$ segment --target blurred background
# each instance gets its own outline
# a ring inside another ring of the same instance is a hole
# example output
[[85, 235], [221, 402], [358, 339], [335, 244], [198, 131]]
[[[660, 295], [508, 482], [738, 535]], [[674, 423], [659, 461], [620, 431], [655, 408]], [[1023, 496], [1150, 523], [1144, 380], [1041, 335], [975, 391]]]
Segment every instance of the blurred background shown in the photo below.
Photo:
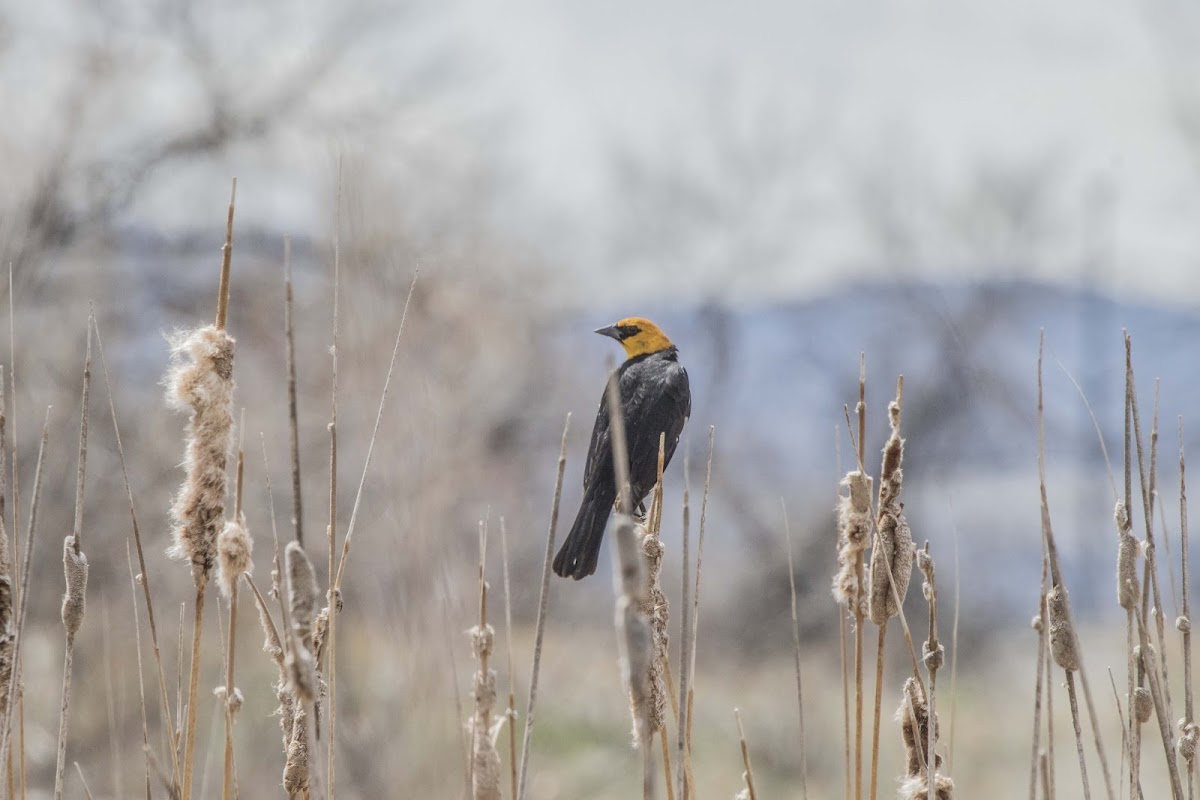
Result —
[[[341, 256], [339, 523], [345, 533], [405, 295], [420, 269], [349, 564], [340, 714], [345, 797], [459, 796], [462, 711], [468, 700], [477, 522], [508, 529], [518, 697], [523, 696], [559, 436], [572, 413], [560, 535], [574, 516], [591, 422], [614, 346], [590, 331], [628, 315], [654, 318], [678, 345], [693, 384], [693, 414], [666, 485], [669, 510], [690, 481], [694, 531], [709, 427], [716, 426], [697, 679], [701, 773], [715, 796], [734, 794], [741, 774], [730, 708], [741, 705], [768, 790], [795, 788], [800, 767], [792, 685], [782, 498], [793, 529], [809, 707], [810, 786], [834, 797], [842, 784], [837, 611], [828, 592], [835, 547], [832, 511], [839, 474], [850, 467], [842, 404], [854, 402], [860, 352], [868, 365], [869, 453], [879, 453], [896, 375], [905, 374], [906, 510], [918, 542], [929, 539], [944, 583], [959, 585], [961, 678], [954, 773], [969, 797], [1010, 797], [1003, 778], [1025, 759], [1040, 560], [1034, 386], [1039, 329], [1046, 330], [1047, 451], [1052, 510], [1077, 611], [1098, 628], [1118, 616], [1111, 592], [1113, 500], [1097, 426], [1119, 473], [1123, 382], [1122, 328], [1131, 332], [1145, 426], [1161, 379], [1161, 485], [1176, 486], [1176, 418], [1194, 452], [1200, 423], [1187, 418], [1200, 384], [1200, 11], [1176, 0], [1135, 3], [681, 3], [371, 0], [326, 3], [58, 0], [0, 7], [0, 166], [0, 260], [12, 266], [15, 346], [8, 430], [18, 444], [22, 486], [30, 486], [41, 413], [53, 403], [26, 672], [30, 786], [52, 783], [59, 664], [57, 536], [71, 528], [79, 385], [88, 303], [95, 302], [155, 590], [171, 643], [188, 570], [165, 559], [166, 512], [179, 481], [183, 420], [161, 404], [167, 333], [211, 317], [231, 175], [238, 177], [230, 329], [238, 340], [236, 404], [246, 409], [247, 508], [261, 576], [269, 570], [270, 498], [284, 539], [291, 537], [283, 329], [284, 243], [295, 275], [304, 530], [317, 543], [326, 528], [333, 242]], [[97, 798], [137, 792], [142, 771], [123, 489], [103, 384], [94, 387], [86, 514], [92, 610], [81, 634], [72, 748]], [[532, 790], [535, 798], [632, 796], [636, 770], [615, 660], [608, 558], [594, 580], [554, 583]], [[280, 768], [269, 664], [246, 617], [238, 771], [245, 796], [275, 796]], [[679, 555], [679, 512], [666, 515], [668, 558]], [[1166, 527], [1177, 535], [1176, 488], [1163, 488]], [[268, 496], [259, 433], [266, 446], [275, 494]], [[665, 585], [678, 598], [677, 560]], [[498, 546], [488, 572], [500, 587]], [[208, 792], [218, 791], [219, 750]]]

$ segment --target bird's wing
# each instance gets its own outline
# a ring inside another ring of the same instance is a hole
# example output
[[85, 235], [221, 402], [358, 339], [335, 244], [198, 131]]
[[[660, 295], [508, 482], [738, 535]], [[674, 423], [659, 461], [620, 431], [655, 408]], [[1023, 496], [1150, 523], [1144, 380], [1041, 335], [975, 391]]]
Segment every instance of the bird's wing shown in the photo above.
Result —
[[665, 436], [664, 449], [664, 464], [669, 463], [691, 410], [690, 386], [686, 371], [676, 360], [660, 362], [653, 371], [644, 371], [636, 381], [631, 381], [628, 390], [623, 386], [622, 396], [629, 448], [631, 477], [634, 493], [643, 496], [653, 485], [657, 477], [657, 462], [660, 436]]
[[607, 397], [607, 382], [604, 393], [602, 394], [589, 446], [584, 472], [583, 486], [586, 490], [597, 478], [613, 480], [613, 465], [610, 440], [610, 418]]

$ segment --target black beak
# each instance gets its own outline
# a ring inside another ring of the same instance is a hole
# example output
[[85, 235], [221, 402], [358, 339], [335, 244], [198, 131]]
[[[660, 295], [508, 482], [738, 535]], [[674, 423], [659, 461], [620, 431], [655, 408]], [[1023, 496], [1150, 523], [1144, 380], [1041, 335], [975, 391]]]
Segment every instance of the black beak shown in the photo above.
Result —
[[621, 334], [616, 325], [599, 328], [594, 331], [595, 333], [612, 338], [617, 341], [621, 341]]

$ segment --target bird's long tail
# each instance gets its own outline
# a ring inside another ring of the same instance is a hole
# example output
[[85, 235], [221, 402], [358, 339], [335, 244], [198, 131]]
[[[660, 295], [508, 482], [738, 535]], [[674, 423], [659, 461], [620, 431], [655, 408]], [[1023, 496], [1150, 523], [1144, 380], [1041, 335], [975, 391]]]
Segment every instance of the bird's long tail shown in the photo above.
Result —
[[553, 568], [556, 574], [578, 580], [590, 575], [596, 571], [605, 530], [615, 497], [611, 491], [606, 491], [606, 487], [594, 487], [595, 491], [586, 493], [571, 530], [553, 561]]

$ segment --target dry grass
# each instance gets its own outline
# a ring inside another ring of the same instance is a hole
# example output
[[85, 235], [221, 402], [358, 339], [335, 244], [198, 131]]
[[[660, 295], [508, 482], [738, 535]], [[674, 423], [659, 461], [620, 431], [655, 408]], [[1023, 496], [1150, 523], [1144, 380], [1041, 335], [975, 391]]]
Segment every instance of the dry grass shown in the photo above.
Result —
[[[381, 433], [394, 374], [423, 381], [403, 355], [409, 301], [422, 306], [415, 279], [372, 364], [373, 380], [384, 377], [373, 426], [361, 404], [337, 417], [338, 388], [325, 411], [305, 417], [297, 400], [314, 362], [304, 344], [312, 328], [296, 306], [291, 274], [286, 276], [275, 404], [262, 409], [263, 476], [248, 468], [238, 446], [232, 505], [226, 501], [236, 373], [232, 329], [243, 342], [262, 332], [231, 303], [232, 202], [220, 277], [218, 322], [179, 336], [169, 383], [173, 402], [189, 414], [184, 442], [186, 476], [173, 505], [175, 554], [189, 563], [191, 581], [171, 573], [153, 574], [154, 546], [143, 552], [133, 487], [149, 469], [131, 447], [128, 470], [98, 326], [89, 320], [77, 466], [75, 525], [63, 546], [63, 681], [53, 770], [30, 769], [31, 794], [51, 784], [57, 797], [118, 795], [122, 763], [137, 759], [137, 796], [190, 798], [207, 758], [221, 764], [222, 797], [257, 796], [278, 785], [294, 799], [370, 796], [359, 780], [365, 761], [403, 755], [379, 775], [409, 769], [413, 782], [386, 786], [399, 795], [451, 796], [464, 790], [477, 800], [578, 797], [610, 775], [617, 791], [682, 800], [783, 795], [789, 779], [806, 795], [947, 800], [956, 794], [986, 797], [987, 787], [973, 791], [986, 767], [969, 731], [955, 776], [939, 722], [950, 699], [944, 681], [942, 576], [930, 547], [917, 550], [904, 506], [903, 382], [894, 400], [876, 410], [888, 425], [876, 477], [866, 473], [866, 375], [862, 372], [854, 420], [847, 409], [855, 464], [845, 474], [837, 503], [833, 591], [844, 633], [843, 687], [831, 676], [839, 666], [829, 654], [809, 652], [787, 512], [781, 563], [786, 557], [791, 605], [787, 628], [768, 632], [789, 653], [786, 670], [707, 647], [697, 662], [708, 479], [692, 571], [690, 489], [682, 491], [681, 548], [677, 552], [662, 472], [645, 521], [634, 518], [623, 496], [614, 527], [616, 638], [574, 636], [555, 617], [548, 557], [553, 554], [568, 451], [568, 428], [563, 428], [539, 582], [528, 530], [514, 529], [512, 564], [504, 518], [501, 518], [506, 623], [501, 644], [490, 622], [486, 522], [479, 537], [477, 608], [462, 589], [444, 591], [445, 618], [433, 614], [430, 588], [439, 579], [451, 586], [471, 563], [451, 534], [407, 543], [399, 523], [371, 506], [372, 495], [403, 481], [370, 473], [375, 453], [402, 450], [422, 422]], [[1042, 473], [1043, 575], [1036, 591], [1038, 645], [1013, 648], [1034, 663], [1033, 729], [1022, 699], [1018, 762], [1026, 764], [1030, 797], [1193, 797], [1199, 728], [1194, 720], [1185, 459], [1179, 454], [1181, 611], [1174, 624], [1181, 638], [1173, 644], [1158, 571], [1172, 561], [1160, 508], [1157, 401], [1147, 436], [1143, 439], [1131, 351], [1127, 357], [1126, 497], [1116, 499], [1115, 616], [1119, 608], [1126, 630], [1083, 628], [1074, 616], [1050, 517], [1050, 489]], [[135, 654], [128, 654], [131, 685], [136, 661], [137, 702], [92, 680], [75, 687], [75, 701], [105, 694], [108, 738], [99, 750], [89, 721], [80, 725], [71, 688], [77, 646], [81, 661], [97, 657], [82, 625], [86, 604], [117, 607], [111, 597], [95, 594], [97, 576], [114, 572], [106, 543], [83, 525], [84, 479], [113, 488], [87, 459], [91, 335], [97, 336], [129, 512]], [[17, 529], [15, 473], [9, 482], [6, 408], [16, 413], [0, 373], [0, 746], [13, 798], [20, 796], [31, 749], [22, 720], [41, 736], [46, 705], [33, 696], [44, 688], [45, 654], [58, 640], [30, 639], [39, 503], [52, 424], [47, 418], [22, 542], [9, 541]], [[327, 437], [329, 518], [325, 543], [303, 541], [303, 509], [316, 471], [301, 457], [303, 440]], [[1097, 713], [1088, 690], [1084, 662], [1094, 660], [1093, 639], [1122, 639], [1125, 695]], [[161, 653], [154, 603], [177, 604], [181, 592], [193, 592], [190, 656]], [[268, 440], [288, 438], [292, 540], [280, 543], [267, 460]], [[415, 562], [405, 567], [416, 588], [347, 568], [356, 532], [368, 537], [362, 559]], [[275, 554], [270, 582], [252, 575], [250, 521], [269, 515]], [[268, 658], [238, 657], [238, 633], [248, 624], [238, 599], [253, 601]], [[1055, 770], [1054, 706], [1071, 723], [1077, 768]], [[199, 685], [217, 686], [213, 733], [223, 719], [224, 741], [205, 746]], [[225, 630], [204, 620], [205, 591], [213, 577], [229, 606]], [[924, 605], [910, 630], [904, 604], [914, 565], [921, 573]], [[469, 613], [473, 676], [461, 686], [455, 659], [464, 656], [461, 622]], [[158, 690], [146, 693], [140, 628], [147, 621]], [[343, 449], [364, 467], [355, 485], [339, 491], [337, 476]], [[458, 493], [474, 474], [431, 466], [443, 491]], [[670, 594], [679, 588], [675, 672], [669, 657]], [[739, 711], [734, 728], [710, 709], [747, 709], [756, 771]], [[625, 488], [622, 421], [613, 419], [618, 484]], [[383, 642], [378, 622], [387, 613], [409, 635]], [[444, 637], [457, 645], [433, 656], [412, 646]], [[329, 378], [336, 382], [340, 313], [336, 309]], [[964, 682], [989, 700], [1012, 687]], [[331, 301], [340, 297], [340, 244], [330, 279]], [[530, 632], [513, 615], [525, 603], [537, 611]], [[1025, 767], [1009, 771], [1005, 797], [1026, 780]], [[636, 755], [615, 726], [632, 717]], [[127, 713], [142, 735], [117, 736]], [[876, 640], [874, 686], [864, 642]], [[1120, 748], [1115, 782], [1104, 754]], [[180, 686], [173, 704], [166, 677], [173, 668]], [[880, 711], [896, 707], [899, 737]], [[528, 671], [515, 673], [520, 652], [530, 654]], [[735, 736], [742, 755], [741, 769], [730, 761]], [[968, 721], [980, 713], [977, 701], [964, 706]], [[503, 723], [511, 724], [504, 767]]]

